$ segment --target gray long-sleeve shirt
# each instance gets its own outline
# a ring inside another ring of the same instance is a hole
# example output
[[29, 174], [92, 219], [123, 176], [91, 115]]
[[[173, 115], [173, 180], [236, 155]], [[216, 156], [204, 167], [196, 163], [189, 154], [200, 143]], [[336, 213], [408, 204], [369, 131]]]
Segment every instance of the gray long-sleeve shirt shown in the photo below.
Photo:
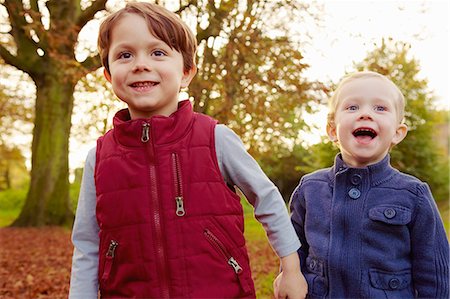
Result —
[[[230, 129], [223, 125], [217, 125], [215, 129], [215, 146], [220, 170], [224, 179], [228, 184], [237, 186], [244, 194], [249, 202], [254, 208], [255, 216], [265, 229], [271, 245], [279, 257], [283, 257], [295, 252], [299, 249], [300, 243], [291, 223], [283, 200], [277, 188], [267, 177], [256, 162], [247, 152], [239, 137]], [[96, 148], [92, 148], [88, 153], [85, 165], [72, 235], [72, 240], [74, 247], [69, 298], [78, 298], [82, 299], [97, 298], [98, 290], [97, 275], [98, 271], [99, 229], [95, 214], [96, 206], [96, 192], [94, 176]]]

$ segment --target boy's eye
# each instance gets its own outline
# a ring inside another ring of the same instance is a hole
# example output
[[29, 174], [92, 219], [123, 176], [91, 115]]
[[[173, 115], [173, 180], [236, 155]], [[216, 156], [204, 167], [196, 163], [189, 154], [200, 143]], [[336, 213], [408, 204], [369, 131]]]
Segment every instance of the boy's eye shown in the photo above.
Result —
[[152, 55], [157, 56], [166, 56], [166, 53], [164, 51], [160, 50], [156, 50], [152, 52]]
[[126, 59], [131, 58], [131, 53], [127, 52], [123, 52], [119, 54], [118, 57], [120, 59]]
[[387, 110], [386, 107], [378, 105], [374, 107], [375, 111], [386, 111]]

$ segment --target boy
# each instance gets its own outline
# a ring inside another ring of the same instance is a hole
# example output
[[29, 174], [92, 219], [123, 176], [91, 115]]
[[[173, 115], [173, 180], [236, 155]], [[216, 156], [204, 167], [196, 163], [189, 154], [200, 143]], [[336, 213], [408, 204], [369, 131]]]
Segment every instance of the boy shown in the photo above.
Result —
[[179, 90], [188, 86], [195, 74], [196, 39], [186, 25], [174, 14], [159, 6], [147, 3], [128, 3], [126, 7], [108, 17], [101, 25], [99, 35], [99, 50], [106, 78], [111, 82], [114, 92], [129, 108], [119, 111], [114, 118], [114, 128], [98, 140], [96, 149], [91, 150], [87, 158], [73, 232], [74, 251], [69, 298], [97, 298], [98, 288], [101, 297], [168, 298], [220, 298], [255, 297], [243, 232], [243, 213], [239, 198], [227, 185], [237, 185], [255, 207], [255, 215], [266, 229], [270, 241], [288, 274], [281, 284], [280, 297], [301, 298], [306, 295], [306, 283], [300, 272], [297, 250], [299, 243], [278, 190], [266, 177], [253, 159], [248, 155], [238, 137], [230, 130], [204, 115], [194, 113], [189, 101], [178, 102]]
[[317, 171], [302, 178], [291, 199], [291, 218], [302, 245], [299, 251], [302, 271], [308, 283], [310, 298], [449, 298], [449, 246], [440, 216], [428, 186], [416, 178], [398, 171], [390, 166], [388, 153], [391, 147], [402, 141], [407, 133], [407, 127], [403, 122], [405, 102], [402, 93], [389, 79], [375, 72], [358, 72], [347, 77], [339, 84], [329, 104], [330, 111], [328, 117], [327, 132], [331, 140], [337, 143], [340, 149], [333, 167]]

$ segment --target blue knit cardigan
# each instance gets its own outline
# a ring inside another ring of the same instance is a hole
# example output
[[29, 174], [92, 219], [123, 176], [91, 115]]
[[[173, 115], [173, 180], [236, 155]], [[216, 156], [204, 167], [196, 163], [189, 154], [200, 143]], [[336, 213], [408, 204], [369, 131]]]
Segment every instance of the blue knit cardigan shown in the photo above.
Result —
[[290, 204], [292, 222], [302, 244], [299, 250], [302, 271], [308, 283], [310, 298], [449, 298], [449, 245], [441, 219], [428, 185], [409, 175], [400, 172], [390, 166], [388, 154], [381, 162], [362, 168], [348, 168], [338, 154], [333, 167], [317, 171], [303, 177], [292, 196]]

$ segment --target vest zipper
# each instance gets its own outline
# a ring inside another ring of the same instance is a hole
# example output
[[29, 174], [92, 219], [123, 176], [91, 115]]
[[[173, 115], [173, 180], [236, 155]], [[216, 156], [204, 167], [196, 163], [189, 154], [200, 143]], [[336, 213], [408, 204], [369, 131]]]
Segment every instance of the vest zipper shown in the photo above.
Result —
[[240, 274], [243, 270], [242, 268], [232, 255], [231, 255], [223, 244], [210, 230], [206, 229], [205, 228], [204, 233], [204, 234], [207, 239], [213, 247], [217, 249], [218, 252], [222, 254], [227, 262], [233, 269], [236, 274]]
[[183, 199], [182, 180], [182, 175], [178, 155], [177, 153], [172, 153], [172, 168], [174, 180], [175, 190], [176, 213], [176, 215], [181, 217], [185, 215], [184, 203]]
[[149, 131], [150, 125], [147, 123], [145, 123], [142, 125], [143, 129], [142, 127], [142, 132], [141, 141], [145, 143], [149, 141], [150, 137], [149, 136]]
[[149, 170], [151, 189], [151, 199], [153, 210], [153, 221], [155, 228], [155, 244], [157, 260], [156, 261], [158, 273], [161, 273], [161, 290], [162, 298], [170, 298], [169, 289], [166, 256], [164, 246], [164, 237], [162, 227], [160, 209], [160, 204], [157, 190], [156, 169], [154, 162], [155, 157], [152, 143], [147, 143], [150, 139], [150, 124], [146, 123], [143, 123], [141, 141], [146, 144], [146, 148], [149, 156]]
[[115, 251], [119, 244], [117, 241], [113, 240], [111, 240], [109, 245], [108, 250], [106, 254], [105, 266], [103, 271], [102, 280], [105, 281], [108, 279], [111, 271], [114, 258], [115, 254]]
[[209, 242], [225, 259], [227, 263], [233, 270], [237, 276], [240, 284], [245, 293], [252, 291], [249, 285], [245, 280], [243, 276], [242, 278], [243, 269], [236, 260], [230, 253], [224, 245], [209, 229], [205, 229], [204, 234], [206, 238]]

